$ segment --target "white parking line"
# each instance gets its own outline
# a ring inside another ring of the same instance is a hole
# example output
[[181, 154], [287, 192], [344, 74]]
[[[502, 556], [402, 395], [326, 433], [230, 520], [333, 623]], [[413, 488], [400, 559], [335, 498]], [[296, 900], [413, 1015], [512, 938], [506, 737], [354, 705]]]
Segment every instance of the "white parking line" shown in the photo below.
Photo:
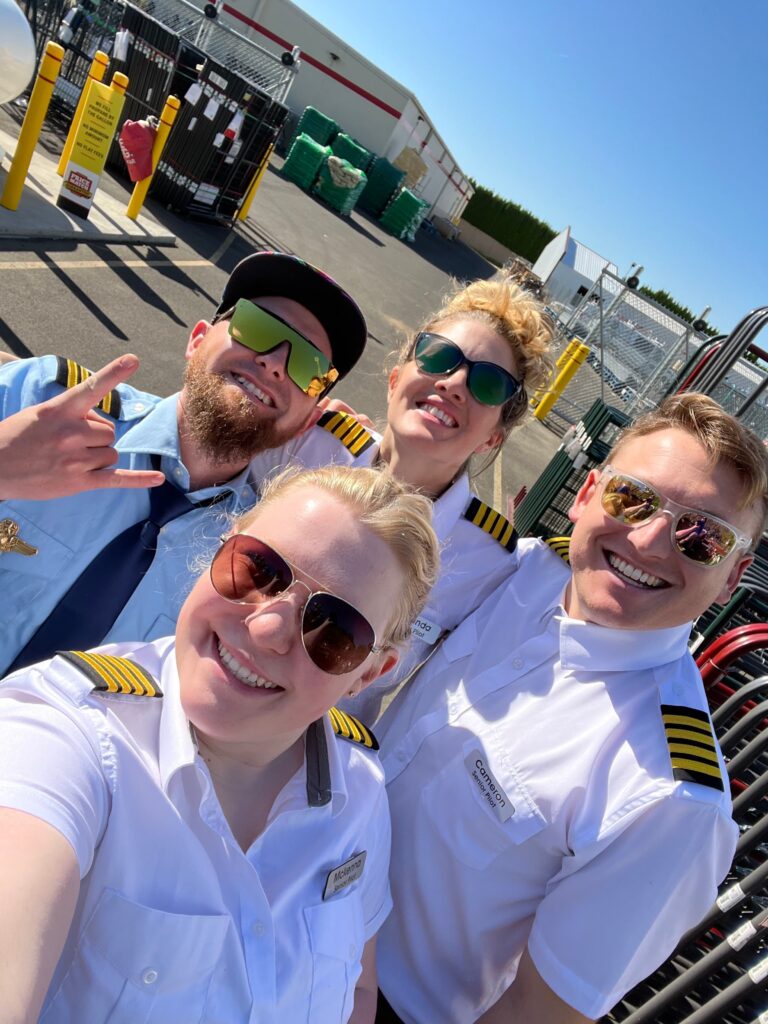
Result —
[[96, 269], [107, 267], [125, 267], [135, 269], [140, 269], [146, 267], [187, 268], [213, 266], [212, 261], [203, 259], [174, 261], [170, 260], [151, 260], [132, 259], [128, 260], [109, 260], [21, 261], [0, 262], [0, 271], [9, 270], [39, 270], [48, 269], [81, 270]]

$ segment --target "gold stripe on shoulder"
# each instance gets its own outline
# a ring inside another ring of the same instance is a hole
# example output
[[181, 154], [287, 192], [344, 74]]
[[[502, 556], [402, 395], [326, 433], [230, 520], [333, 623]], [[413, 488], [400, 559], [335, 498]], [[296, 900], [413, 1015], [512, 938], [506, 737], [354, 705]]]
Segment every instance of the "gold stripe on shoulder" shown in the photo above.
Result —
[[473, 496], [462, 517], [487, 533], [503, 547], [510, 552], [515, 550], [517, 543], [517, 535], [510, 521], [499, 512], [477, 498]]
[[338, 438], [345, 447], [356, 457], [368, 449], [374, 442], [374, 436], [361, 425], [355, 417], [347, 413], [330, 411], [323, 414], [317, 424]]
[[[92, 375], [91, 371], [72, 360], [58, 355], [57, 360], [57, 370], [55, 378], [56, 383], [67, 389], [71, 389], [81, 383]], [[116, 419], [120, 417], [121, 399], [117, 390], [113, 389], [99, 402], [96, 408]]]
[[723, 791], [725, 787], [718, 756], [716, 743], [709, 716], [706, 712], [682, 706], [661, 704], [661, 710], [666, 740], [668, 746], [673, 777], [676, 781], [688, 781]]
[[373, 750], [379, 750], [379, 745], [373, 733], [357, 718], [333, 706], [329, 711], [329, 715], [335, 734], [343, 738]]
[[56, 652], [81, 671], [91, 682], [95, 690], [106, 693], [151, 697], [162, 697], [162, 691], [157, 683], [147, 671], [127, 658], [93, 652], [75, 651]]
[[557, 536], [553, 537], [545, 538], [545, 542], [555, 554], [557, 554], [566, 564], [570, 564], [569, 558], [570, 542], [570, 536]]

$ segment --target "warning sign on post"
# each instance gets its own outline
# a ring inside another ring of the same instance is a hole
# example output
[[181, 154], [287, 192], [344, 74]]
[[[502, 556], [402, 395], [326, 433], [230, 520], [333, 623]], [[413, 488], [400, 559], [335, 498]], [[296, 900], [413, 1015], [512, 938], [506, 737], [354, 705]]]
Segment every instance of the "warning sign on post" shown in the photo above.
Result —
[[124, 102], [123, 92], [102, 83], [91, 81], [70, 157], [64, 172], [62, 184], [57, 201], [57, 206], [82, 218], [87, 218], [103, 171], [111, 143], [114, 137]]

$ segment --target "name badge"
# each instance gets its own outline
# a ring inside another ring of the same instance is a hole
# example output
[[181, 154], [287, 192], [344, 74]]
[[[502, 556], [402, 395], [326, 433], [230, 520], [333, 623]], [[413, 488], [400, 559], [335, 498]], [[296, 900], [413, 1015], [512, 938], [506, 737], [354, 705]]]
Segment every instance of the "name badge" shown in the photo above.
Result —
[[433, 622], [423, 617], [419, 617], [412, 623], [411, 632], [412, 637], [423, 641], [431, 645], [435, 643], [439, 636], [441, 631], [439, 624]]
[[360, 878], [363, 872], [367, 851], [362, 851], [329, 872], [323, 893], [323, 900], [329, 899], [340, 891]]
[[515, 808], [486, 764], [483, 753], [479, 750], [475, 750], [465, 758], [465, 764], [483, 799], [502, 823], [509, 819], [515, 812]]

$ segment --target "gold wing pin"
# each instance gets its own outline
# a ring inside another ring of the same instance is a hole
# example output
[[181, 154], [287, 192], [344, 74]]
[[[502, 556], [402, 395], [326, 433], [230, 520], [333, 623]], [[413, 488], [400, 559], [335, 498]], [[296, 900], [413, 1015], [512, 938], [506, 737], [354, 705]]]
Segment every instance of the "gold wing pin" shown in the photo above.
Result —
[[27, 556], [32, 556], [38, 554], [38, 549], [32, 545], [28, 544], [18, 537], [19, 529], [19, 525], [14, 521], [10, 519], [5, 519], [0, 522], [0, 554], [9, 553], [15, 553]]

